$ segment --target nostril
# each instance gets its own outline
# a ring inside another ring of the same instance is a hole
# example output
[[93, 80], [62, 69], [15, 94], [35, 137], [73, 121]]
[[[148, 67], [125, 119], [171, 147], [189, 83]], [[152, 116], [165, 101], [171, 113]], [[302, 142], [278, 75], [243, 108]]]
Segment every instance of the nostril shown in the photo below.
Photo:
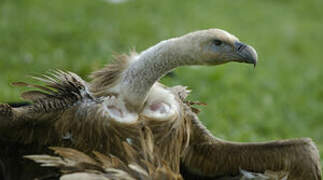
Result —
[[246, 46], [247, 45], [242, 44], [238, 47], [238, 51], [242, 51]]
[[245, 44], [238, 42], [236, 42], [235, 45], [237, 49], [237, 51], [241, 51], [240, 52], [247, 47]]
[[242, 46], [241, 44], [238, 48], [238, 51], [241, 51], [239, 50], [243, 47]]

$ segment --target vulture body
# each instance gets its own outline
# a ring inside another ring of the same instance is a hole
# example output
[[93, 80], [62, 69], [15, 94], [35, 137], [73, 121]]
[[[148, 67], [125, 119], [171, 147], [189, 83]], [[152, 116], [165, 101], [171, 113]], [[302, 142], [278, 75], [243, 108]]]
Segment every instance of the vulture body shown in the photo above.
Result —
[[[0, 178], [5, 179], [31, 179], [35, 178], [50, 179], [58, 179], [62, 171], [52, 167], [42, 168], [33, 162], [22, 157], [26, 155], [37, 154], [51, 154], [47, 147], [73, 148], [77, 150], [53, 148], [58, 154], [67, 159], [74, 153], [86, 158], [78, 161], [84, 162], [92, 157], [87, 158], [78, 151], [88, 154], [94, 151], [99, 153], [91, 155], [98, 160], [91, 161], [93, 168], [101, 173], [111, 174], [104, 169], [104, 163], [100, 163], [97, 154], [104, 159], [111, 159], [112, 156], [125, 164], [131, 163], [127, 146], [132, 146], [138, 152], [136, 158], [151, 163], [154, 170], [149, 172], [146, 165], [142, 165], [151, 178], [158, 168], [167, 169], [167, 177], [182, 178], [178, 176], [179, 172], [184, 179], [203, 179], [235, 178], [240, 172], [240, 168], [249, 171], [263, 173], [270, 171], [283, 171], [288, 172], [288, 178], [297, 180], [306, 179], [320, 180], [321, 176], [318, 150], [311, 139], [296, 139], [259, 143], [238, 143], [226, 141], [216, 138], [202, 125], [196, 114], [197, 110], [193, 106], [195, 102], [190, 102], [185, 99], [190, 92], [183, 86], [167, 87], [157, 82], [165, 74], [178, 66], [191, 65], [217, 65], [227, 63], [232, 61], [256, 64], [257, 60], [257, 54], [253, 48], [240, 42], [236, 37], [223, 30], [215, 29], [209, 29], [195, 32], [176, 38], [163, 41], [139, 54], [133, 53], [116, 57], [114, 62], [108, 65], [103, 69], [93, 73], [91, 82], [86, 82], [74, 73], [56, 70], [40, 77], [34, 77], [45, 85], [38, 85], [18, 82], [13, 85], [38, 88], [21, 94], [23, 98], [33, 102], [29, 105], [21, 107], [12, 107], [6, 104], [0, 105], [0, 141], [2, 149], [0, 151]], [[154, 163], [147, 159], [146, 153], [147, 146], [142, 146], [142, 128], [152, 132], [154, 156], [159, 163]], [[57, 166], [48, 158], [49, 165], [60, 168], [64, 172], [77, 172], [86, 177], [86, 172], [82, 172], [77, 163], [72, 164], [70, 171], [66, 171], [65, 165]], [[137, 177], [131, 169], [108, 166], [138, 179], [146, 179], [142, 176]], [[26, 156], [46, 165], [46, 161], [41, 161], [33, 156]], [[94, 167], [102, 165], [101, 170]], [[58, 162], [62, 160], [55, 158]]]

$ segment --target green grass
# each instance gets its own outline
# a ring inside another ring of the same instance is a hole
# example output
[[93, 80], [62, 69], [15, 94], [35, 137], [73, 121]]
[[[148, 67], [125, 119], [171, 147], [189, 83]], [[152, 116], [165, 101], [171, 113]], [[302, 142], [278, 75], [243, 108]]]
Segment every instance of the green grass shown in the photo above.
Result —
[[183, 84], [193, 90], [190, 98], [207, 103], [200, 115], [201, 119], [216, 136], [235, 141], [258, 141], [298, 137], [311, 137], [317, 143], [323, 158], [323, 61], [322, 57], [323, 25], [322, 0], [249, 0], [206, 0], [202, 1], [174, 0], [153, 1], [149, 0], [132, 0], [123, 4], [110, 4], [102, 0], [57, 0], [53, 1], [35, 0], [0, 0], [0, 98], [1, 102], [18, 101], [22, 90], [9, 86], [12, 81], [28, 81], [28, 75], [39, 74], [51, 69], [58, 68], [73, 71], [85, 78], [90, 72], [99, 68], [109, 61], [113, 53], [126, 52], [134, 47], [140, 51], [162, 40], [200, 29], [216, 27], [224, 29], [236, 35], [243, 41], [254, 46], [258, 50], [260, 60], [255, 71], [251, 66], [234, 63], [216, 67], [185, 67], [177, 69], [175, 78], [163, 78], [163, 82], [169, 85]]

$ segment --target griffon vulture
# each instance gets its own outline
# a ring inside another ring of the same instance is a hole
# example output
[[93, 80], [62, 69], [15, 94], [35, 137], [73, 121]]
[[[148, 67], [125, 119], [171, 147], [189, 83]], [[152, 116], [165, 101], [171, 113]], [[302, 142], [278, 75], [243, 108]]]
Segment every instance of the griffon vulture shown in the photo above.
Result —
[[39, 89], [23, 93], [21, 97], [34, 102], [30, 105], [14, 108], [5, 104], [0, 106], [1, 171], [2, 179], [31, 179], [37, 177], [57, 177], [57, 169], [41, 168], [29, 160], [21, 159], [23, 155], [52, 153], [48, 150], [48, 146], [56, 146], [73, 148], [89, 154], [94, 151], [107, 155], [110, 154], [127, 163], [123, 151], [124, 147], [123, 142], [127, 141], [134, 146], [138, 146], [139, 142], [140, 130], [143, 125], [151, 129], [154, 139], [154, 145], [166, 167], [176, 174], [180, 173], [186, 179], [218, 178], [238, 175], [240, 168], [249, 171], [262, 173], [267, 170], [276, 171], [287, 171], [289, 179], [299, 180], [304, 179], [320, 180], [321, 176], [318, 150], [313, 142], [309, 139], [294, 139], [270, 142], [252, 143], [239, 143], [222, 140], [214, 137], [200, 122], [191, 103], [185, 99], [189, 92], [182, 86], [170, 87], [165, 86], [157, 82], [163, 75], [178, 66], [191, 65], [218, 65], [230, 62], [240, 62], [256, 65], [257, 55], [255, 49], [239, 41], [236, 37], [225, 31], [216, 29], [198, 31], [164, 41], [138, 54], [133, 52], [128, 55], [118, 56], [113, 63], [98, 71], [93, 73], [91, 82], [86, 82], [74, 73], [57, 70], [36, 79], [42, 81], [45, 85], [37, 85], [18, 82], [13, 84], [17, 86], [25, 86]]

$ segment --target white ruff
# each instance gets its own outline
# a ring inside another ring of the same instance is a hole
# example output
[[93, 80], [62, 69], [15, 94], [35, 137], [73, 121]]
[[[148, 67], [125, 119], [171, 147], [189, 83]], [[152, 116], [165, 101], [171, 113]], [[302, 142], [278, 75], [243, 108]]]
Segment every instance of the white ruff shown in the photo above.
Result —
[[[145, 105], [141, 114], [146, 117], [151, 119], [163, 121], [168, 120], [173, 120], [179, 114], [180, 110], [180, 106], [174, 94], [173, 94], [167, 89], [160, 84], [156, 82], [151, 89], [148, 95]], [[103, 106], [101, 110], [103, 116], [109, 116], [112, 120], [117, 121], [121, 123], [134, 123], [138, 121], [138, 113], [128, 111], [123, 100], [112, 96], [104, 98]]]
[[173, 118], [171, 117], [176, 117], [176, 116], [179, 112], [180, 105], [178, 103], [174, 95], [168, 90], [163, 87], [158, 83], [155, 83], [151, 89], [148, 95], [148, 97], [143, 111], [142, 114], [147, 117], [154, 119], [163, 120], [168, 120]]
[[112, 119], [119, 122], [124, 123], [133, 123], [137, 121], [138, 119], [138, 115], [137, 113], [129, 112], [125, 106], [125, 104], [123, 100], [120, 100], [120, 99], [113, 96], [111, 96], [105, 98], [103, 103], [102, 114], [104, 116], [108, 116]]

